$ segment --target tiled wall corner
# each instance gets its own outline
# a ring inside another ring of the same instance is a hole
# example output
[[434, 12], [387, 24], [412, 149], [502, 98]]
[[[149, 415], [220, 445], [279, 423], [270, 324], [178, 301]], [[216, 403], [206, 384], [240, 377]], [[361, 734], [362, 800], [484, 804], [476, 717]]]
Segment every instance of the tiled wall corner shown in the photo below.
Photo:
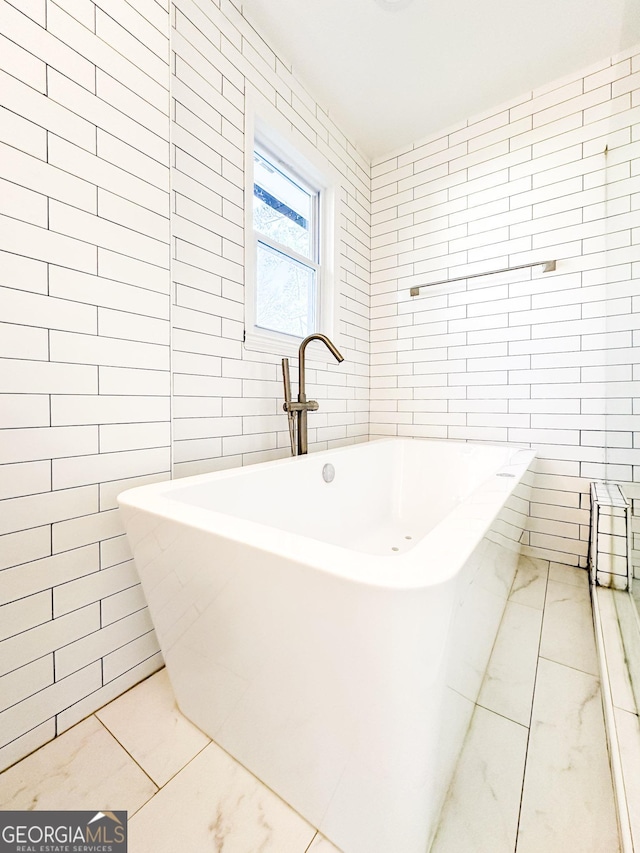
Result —
[[[525, 552], [555, 561], [586, 566], [591, 479], [638, 480], [638, 456], [640, 305], [637, 282], [640, 269], [640, 88], [637, 49], [569, 81], [533, 92], [464, 125], [421, 142], [372, 165], [371, 434], [508, 442], [537, 447], [538, 459]], [[410, 298], [409, 288], [445, 279], [551, 259], [558, 260], [556, 273], [525, 270], [423, 288], [418, 297]]]
[[310, 362], [310, 390], [322, 402], [309, 437], [314, 448], [361, 440], [368, 436], [369, 165], [242, 16], [238, 4], [195, 0], [123, 2], [119, 0], [0, 0], [0, 601], [0, 769], [20, 758], [155, 670], [162, 662], [118, 515], [117, 493], [139, 483], [288, 454], [288, 432], [276, 357], [245, 354], [242, 345], [243, 318], [244, 94], [249, 84], [264, 90], [292, 126], [308, 136], [338, 169], [342, 180], [342, 251], [340, 321], [346, 360], [342, 371]]

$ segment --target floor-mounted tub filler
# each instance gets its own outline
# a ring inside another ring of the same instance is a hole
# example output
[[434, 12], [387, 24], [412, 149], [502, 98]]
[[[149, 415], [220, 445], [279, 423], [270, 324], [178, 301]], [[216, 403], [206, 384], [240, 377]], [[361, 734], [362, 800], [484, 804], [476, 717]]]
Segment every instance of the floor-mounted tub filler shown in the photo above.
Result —
[[346, 853], [426, 853], [479, 690], [514, 575], [528, 504], [528, 472], [536, 452], [512, 447], [411, 439], [384, 439], [340, 449], [141, 487], [120, 495], [125, 525], [177, 701], [183, 713]]

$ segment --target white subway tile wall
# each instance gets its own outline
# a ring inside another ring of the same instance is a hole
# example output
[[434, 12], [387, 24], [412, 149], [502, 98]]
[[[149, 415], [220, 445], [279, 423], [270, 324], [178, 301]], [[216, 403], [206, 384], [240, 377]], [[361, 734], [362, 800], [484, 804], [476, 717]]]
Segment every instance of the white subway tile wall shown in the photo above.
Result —
[[[640, 480], [640, 375], [638, 361], [640, 327], [640, 57], [637, 47], [580, 75], [533, 92], [487, 114], [372, 164], [371, 341], [371, 436], [392, 435], [507, 442], [537, 447], [539, 458], [524, 552], [557, 562], [586, 566], [588, 548], [590, 480]], [[557, 272], [542, 274], [541, 268], [498, 274], [428, 287], [431, 282], [546, 260], [557, 260]], [[410, 297], [409, 288], [420, 286], [419, 296]]]
[[310, 362], [308, 390], [322, 402], [310, 422], [310, 448], [318, 449], [368, 438], [370, 166], [231, 2], [211, 0], [142, 1], [132, 4], [116, 0], [0, 0], [0, 429], [0, 770], [106, 703], [160, 666], [160, 655], [117, 510], [117, 493], [141, 483], [288, 455], [288, 428], [281, 404], [279, 357], [244, 352], [244, 98], [249, 86], [260, 90], [298, 132], [323, 152], [341, 175], [340, 345], [347, 360], [339, 367]]
[[124, 3], [2, 3], [0, 25], [8, 51], [2, 51], [2, 109], [0, 162], [3, 224], [0, 234], [0, 315], [3, 321], [0, 375], [0, 518], [0, 620], [3, 626], [0, 645], [0, 768], [8, 765], [59, 732], [158, 667], [161, 659], [129, 552], [121, 546], [123, 534], [114, 495], [101, 489], [119, 479], [118, 491], [132, 482], [170, 475], [170, 349], [169, 16], [154, 2], [137, 4], [136, 10]]
[[[309, 361], [308, 390], [322, 405], [309, 421], [311, 450], [388, 434], [534, 444], [540, 456], [525, 550], [555, 561], [584, 565], [587, 551], [589, 480], [609, 477], [629, 481], [640, 477], [637, 346], [640, 342], [640, 110], [638, 50], [619, 56], [370, 165], [244, 16], [237, 0], [20, 0], [0, 0], [0, 553], [0, 768], [8, 766], [127, 689], [161, 665], [158, 648], [118, 514], [116, 494], [134, 485], [288, 455], [289, 440], [277, 357], [244, 351], [244, 207], [245, 95], [257, 89], [300, 136], [321, 151], [340, 175], [340, 347], [347, 358], [341, 366]], [[438, 286], [410, 299], [409, 286], [548, 258], [558, 259], [556, 274], [520, 272]]]

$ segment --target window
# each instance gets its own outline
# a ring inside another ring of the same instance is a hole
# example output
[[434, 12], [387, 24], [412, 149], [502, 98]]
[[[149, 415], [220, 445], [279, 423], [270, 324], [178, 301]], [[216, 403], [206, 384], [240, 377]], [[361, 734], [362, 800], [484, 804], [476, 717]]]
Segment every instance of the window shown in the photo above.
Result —
[[278, 159], [262, 148], [255, 148], [254, 155], [253, 223], [256, 257], [255, 324], [259, 329], [303, 338], [316, 329], [320, 272], [319, 248], [320, 244], [319, 219], [320, 190], [310, 185], [281, 164], [276, 165]]
[[336, 340], [337, 330], [336, 316], [338, 303], [336, 289], [339, 245], [337, 207], [339, 178], [325, 158], [302, 137], [294, 135], [289, 124], [267, 104], [249, 104], [246, 115], [246, 138], [248, 142], [245, 158], [245, 349], [282, 355], [296, 355], [301, 339], [314, 332], [323, 332]]

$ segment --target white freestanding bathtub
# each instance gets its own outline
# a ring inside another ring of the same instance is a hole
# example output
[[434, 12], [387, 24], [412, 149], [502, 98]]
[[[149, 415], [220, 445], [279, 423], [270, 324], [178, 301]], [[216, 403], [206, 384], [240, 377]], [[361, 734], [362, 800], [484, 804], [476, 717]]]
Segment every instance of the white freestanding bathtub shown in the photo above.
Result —
[[479, 690], [514, 575], [524, 521], [528, 511], [527, 472], [536, 452], [513, 447], [405, 439], [387, 439], [345, 448], [142, 487], [120, 495], [124, 521], [175, 695], [182, 712], [346, 853], [427, 853]]

